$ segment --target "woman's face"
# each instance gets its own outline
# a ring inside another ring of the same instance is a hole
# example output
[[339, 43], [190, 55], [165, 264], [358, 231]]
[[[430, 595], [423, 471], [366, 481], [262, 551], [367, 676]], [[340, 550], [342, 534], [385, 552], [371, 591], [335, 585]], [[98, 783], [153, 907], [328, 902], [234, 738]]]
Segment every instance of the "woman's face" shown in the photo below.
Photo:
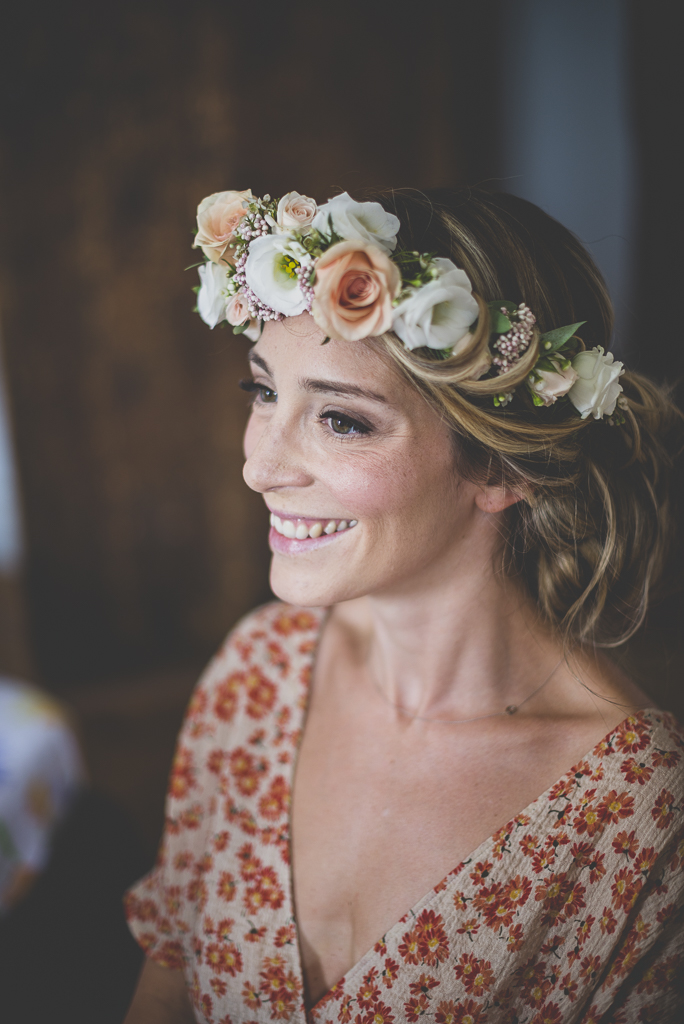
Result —
[[456, 474], [453, 446], [447, 427], [416, 390], [405, 382], [388, 357], [366, 342], [323, 342], [323, 335], [308, 314], [278, 322], [268, 322], [250, 357], [256, 391], [245, 439], [245, 481], [262, 495], [271, 513], [272, 589], [283, 600], [298, 605], [325, 606], [365, 595], [399, 591], [457, 567], [473, 523], [483, 514], [475, 506], [476, 487]]

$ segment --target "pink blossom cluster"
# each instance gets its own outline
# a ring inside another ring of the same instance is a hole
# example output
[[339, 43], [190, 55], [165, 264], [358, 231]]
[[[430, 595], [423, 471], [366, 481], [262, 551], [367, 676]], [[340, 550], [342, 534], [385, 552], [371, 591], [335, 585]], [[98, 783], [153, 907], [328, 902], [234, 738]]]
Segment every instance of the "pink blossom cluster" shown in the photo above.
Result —
[[501, 312], [510, 318], [516, 317], [517, 321], [508, 332], [499, 335], [497, 341], [492, 344], [492, 349], [500, 354], [493, 356], [492, 364], [497, 367], [498, 375], [504, 374], [515, 366], [529, 345], [532, 338], [536, 319], [532, 312], [525, 304], [521, 303], [516, 311], [510, 313], [505, 307], [501, 307]]

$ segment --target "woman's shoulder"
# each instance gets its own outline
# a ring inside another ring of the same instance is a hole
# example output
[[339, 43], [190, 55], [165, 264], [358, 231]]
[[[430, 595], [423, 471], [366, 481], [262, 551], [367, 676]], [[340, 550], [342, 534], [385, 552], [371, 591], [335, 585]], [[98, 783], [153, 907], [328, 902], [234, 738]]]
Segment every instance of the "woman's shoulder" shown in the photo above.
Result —
[[325, 612], [321, 609], [297, 607], [277, 602], [271, 602], [250, 612], [236, 624], [200, 678], [187, 711], [184, 733], [196, 736], [214, 732], [217, 725], [234, 723], [242, 718], [258, 722], [275, 713], [285, 705], [296, 705], [306, 693], [310, 678], [311, 666]]

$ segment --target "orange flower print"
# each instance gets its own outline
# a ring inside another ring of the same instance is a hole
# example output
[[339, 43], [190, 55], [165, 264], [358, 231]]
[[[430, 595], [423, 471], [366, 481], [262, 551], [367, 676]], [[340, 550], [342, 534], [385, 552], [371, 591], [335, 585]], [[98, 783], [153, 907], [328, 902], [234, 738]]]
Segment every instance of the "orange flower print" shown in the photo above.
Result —
[[520, 950], [524, 942], [524, 931], [522, 925], [518, 924], [509, 929], [508, 937], [506, 943], [506, 947], [509, 952], [516, 952]]
[[213, 774], [220, 775], [222, 771], [226, 755], [224, 751], [220, 749], [215, 749], [208, 754], [206, 763], [209, 771]]
[[545, 1003], [538, 1011], [533, 1020], [533, 1024], [562, 1024], [562, 1017], [560, 1008], [557, 1003]]
[[675, 798], [667, 789], [663, 788], [656, 799], [655, 804], [651, 812], [652, 816], [656, 823], [657, 829], [663, 829], [669, 826], [674, 816], [674, 810]]
[[201, 804], [195, 804], [181, 813], [180, 821], [183, 828], [194, 830], [199, 828], [203, 817], [203, 810]]
[[169, 780], [169, 795], [175, 799], [183, 799], [196, 785], [196, 777], [193, 762], [193, 756], [190, 750], [180, 745], [175, 756]]
[[188, 901], [196, 903], [197, 911], [201, 913], [205, 908], [208, 896], [206, 884], [202, 879], [198, 878], [190, 882], [187, 887], [186, 893]]
[[626, 818], [634, 814], [634, 799], [629, 793], [625, 792], [618, 794], [616, 790], [611, 790], [600, 802], [597, 809], [602, 822], [610, 824], [618, 823], [620, 819]]
[[247, 843], [242, 846], [238, 852], [238, 858], [242, 861], [241, 874], [242, 878], [246, 881], [254, 880], [259, 874], [262, 864], [261, 860], [254, 855], [253, 844]]
[[261, 719], [272, 709], [275, 703], [277, 691], [276, 686], [263, 673], [259, 668], [251, 667], [245, 675], [245, 683], [247, 694], [247, 713], [251, 718]]
[[617, 921], [610, 908], [604, 907], [603, 913], [599, 919], [599, 924], [602, 934], [613, 934], [617, 926]]
[[258, 927], [252, 926], [244, 935], [244, 940], [251, 943], [257, 943], [262, 941], [266, 935], [267, 931], [265, 926]]
[[265, 774], [268, 770], [268, 762], [261, 758], [257, 759], [250, 753], [240, 746], [232, 752], [229, 759], [231, 773], [240, 793], [245, 796], [250, 796], [257, 791]]
[[396, 1018], [392, 1012], [391, 1008], [382, 1002], [377, 1002], [372, 1009], [363, 1019], [365, 1024], [394, 1024]]
[[636, 753], [648, 746], [648, 726], [637, 717], [630, 716], [625, 722], [620, 725], [616, 731], [614, 742], [618, 750], [624, 753]]
[[[476, 1003], [472, 998], [456, 1004], [453, 1019], [453, 1024], [480, 1024], [485, 1021], [485, 1016], [483, 1005]], [[439, 1004], [443, 1006], [447, 1004]]]
[[310, 613], [303, 611], [298, 611], [294, 612], [284, 612], [276, 618], [273, 624], [273, 630], [283, 636], [288, 636], [295, 632], [306, 632], [315, 628], [316, 624], [316, 620]]
[[479, 960], [472, 954], [462, 954], [458, 962], [454, 967], [455, 977], [461, 981], [469, 995], [482, 996], [491, 986], [494, 977], [490, 961]]
[[657, 854], [654, 846], [642, 849], [635, 859], [634, 866], [634, 870], [645, 875], [650, 872], [657, 859]]
[[281, 644], [275, 641], [270, 641], [267, 645], [267, 656], [269, 663], [278, 669], [285, 674], [289, 669], [290, 660], [283, 648]]
[[242, 970], [243, 963], [241, 954], [233, 943], [222, 943], [214, 942], [206, 945], [205, 954], [205, 962], [216, 975], [226, 973], [233, 977]]
[[663, 766], [667, 768], [671, 768], [677, 765], [681, 758], [680, 752], [676, 751], [656, 749], [652, 755], [652, 761], [655, 767]]
[[294, 924], [288, 924], [290, 925], [280, 927], [277, 931], [274, 940], [276, 948], [281, 948], [286, 945], [290, 944], [291, 946], [295, 941], [295, 928]]
[[225, 871], [220, 874], [217, 886], [217, 895], [227, 902], [231, 902], [235, 896], [236, 883], [234, 877], [230, 872]]
[[212, 1015], [213, 1005], [211, 997], [206, 993], [200, 997], [199, 1007], [206, 1018], [211, 1019]]
[[555, 859], [555, 852], [552, 847], [551, 849], [545, 848], [545, 849], [535, 852], [532, 858], [532, 869], [535, 874], [540, 874], [554, 863]]
[[418, 951], [423, 962], [429, 966], [433, 966], [449, 957], [449, 942], [443, 926], [443, 920], [441, 916], [433, 911], [424, 910], [419, 916], [416, 922], [415, 930], [418, 938]]
[[648, 766], [643, 762], [637, 762], [634, 758], [630, 758], [622, 763], [621, 770], [625, 776], [625, 781], [630, 784], [646, 785], [653, 773], [653, 768]]
[[246, 982], [243, 987], [242, 994], [243, 1001], [249, 1009], [254, 1010], [258, 1009], [261, 1005], [261, 999], [258, 986], [254, 986], [251, 982]]
[[612, 843], [612, 847], [619, 856], [623, 854], [629, 859], [634, 858], [638, 849], [638, 843], [635, 837], [636, 835], [635, 831], [628, 832], [622, 831], [617, 834]]
[[222, 979], [215, 977], [210, 979], [210, 986], [218, 999], [224, 996], [227, 990], [227, 985]]
[[422, 993], [419, 997], [415, 997], [404, 1003], [404, 1012], [406, 1019], [410, 1024], [414, 1024], [429, 1010], [430, 1004], [429, 998]]
[[410, 983], [409, 988], [410, 992], [414, 995], [417, 995], [421, 993], [427, 994], [434, 988], [439, 986], [440, 982], [435, 978], [430, 975], [425, 974], [421, 974], [418, 981]]
[[261, 815], [269, 820], [275, 820], [287, 812], [290, 802], [290, 796], [289, 785], [283, 776], [276, 776], [273, 780], [267, 792], [259, 801], [259, 811]]
[[588, 956], [583, 959], [581, 963], [579, 975], [588, 983], [593, 983], [600, 971], [601, 967], [601, 959], [599, 955]]
[[586, 805], [573, 820], [573, 826], [577, 834], [581, 835], [585, 833], [591, 837], [601, 830], [603, 826], [603, 821], [599, 813], [598, 809], [591, 804]]
[[508, 901], [508, 905], [518, 908], [524, 905], [531, 894], [532, 884], [528, 878], [517, 875], [506, 884], [504, 888], [503, 898]]
[[532, 856], [538, 845], [539, 841], [537, 836], [527, 833], [519, 842], [519, 846], [525, 856]]
[[380, 997], [380, 990], [378, 986], [374, 984], [373, 975], [366, 977], [358, 991], [356, 997], [358, 1005], [361, 1009], [370, 1009]]
[[474, 870], [470, 874], [471, 879], [476, 886], [482, 885], [484, 881], [488, 876], [493, 866], [492, 862], [488, 861], [476, 863]]
[[222, 721], [231, 721], [237, 711], [240, 689], [244, 682], [244, 674], [240, 672], [235, 672], [216, 687], [213, 709], [215, 715]]
[[641, 878], [635, 877], [634, 873], [630, 868], [624, 867], [614, 877], [614, 882], [611, 888], [613, 896], [612, 902], [615, 909], [622, 909], [625, 913], [629, 913], [635, 901], [642, 886]]
[[223, 942], [228, 942], [235, 922], [230, 918], [226, 918], [219, 921], [216, 927], [215, 933], [217, 938], [218, 939]]
[[194, 859], [191, 853], [183, 851], [181, 851], [174, 857], [174, 866], [177, 871], [181, 871], [189, 869], [192, 865]]
[[441, 1002], [437, 1007], [435, 1015], [435, 1024], [453, 1024], [456, 1019], [456, 1003], [452, 1000]]
[[463, 922], [461, 926], [457, 930], [457, 934], [467, 934], [470, 939], [472, 940], [479, 930], [480, 926], [476, 917], [474, 917]]
[[230, 840], [230, 833], [223, 831], [214, 836], [213, 842], [214, 848], [217, 852], [221, 852], [226, 849]]
[[387, 988], [391, 988], [398, 975], [400, 967], [396, 961], [391, 958], [386, 958], [384, 961], [384, 968], [382, 972], [382, 977], [383, 983]]
[[166, 940], [155, 953], [155, 960], [162, 965], [172, 970], [182, 970], [185, 965], [185, 957], [181, 942], [174, 940]]
[[398, 953], [407, 964], [420, 964], [421, 958], [418, 947], [418, 936], [416, 931], [406, 932], [398, 948]]

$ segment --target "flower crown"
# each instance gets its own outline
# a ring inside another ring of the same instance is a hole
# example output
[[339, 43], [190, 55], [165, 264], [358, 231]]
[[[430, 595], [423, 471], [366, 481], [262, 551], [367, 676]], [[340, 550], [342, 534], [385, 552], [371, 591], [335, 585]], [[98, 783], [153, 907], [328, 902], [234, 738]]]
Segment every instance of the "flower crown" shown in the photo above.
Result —
[[[207, 262], [199, 264], [196, 311], [211, 328], [224, 321], [254, 342], [259, 338], [264, 322], [309, 312], [328, 339], [359, 340], [393, 331], [407, 349], [431, 348], [447, 359], [467, 351], [480, 310], [469, 277], [449, 259], [395, 248], [401, 221], [377, 202], [357, 202], [344, 192], [320, 207], [311, 198], [292, 191], [277, 201], [268, 195], [258, 198], [250, 190], [217, 192], [201, 201], [197, 214], [198, 231], [193, 246], [201, 248]], [[587, 352], [575, 332], [585, 321], [538, 335], [535, 316], [525, 304], [498, 300], [487, 303], [491, 329], [487, 353], [474, 370], [471, 379], [501, 376], [514, 369], [537, 333], [539, 356], [524, 381], [535, 406], [548, 406], [567, 399], [583, 418], [608, 416], [611, 423], [623, 421], [615, 406], [627, 407], [618, 379], [624, 372], [623, 364], [599, 346]], [[514, 399], [515, 388], [492, 395], [495, 408], [504, 408]]]

